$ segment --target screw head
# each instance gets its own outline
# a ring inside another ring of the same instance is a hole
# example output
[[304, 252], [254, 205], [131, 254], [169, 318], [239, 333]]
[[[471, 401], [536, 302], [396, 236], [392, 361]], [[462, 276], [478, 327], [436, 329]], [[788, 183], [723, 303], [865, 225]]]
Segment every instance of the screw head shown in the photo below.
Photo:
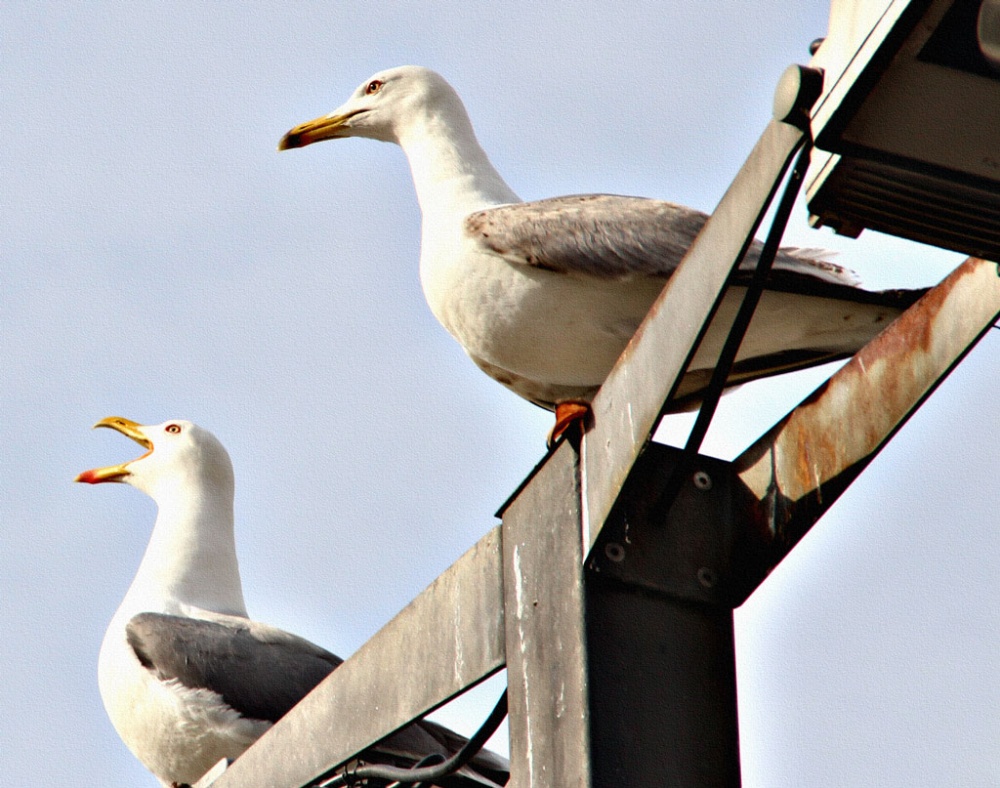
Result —
[[713, 588], [718, 583], [718, 578], [715, 572], [711, 569], [707, 567], [702, 567], [697, 572], [697, 578], [699, 582], [704, 588], [709, 589]]

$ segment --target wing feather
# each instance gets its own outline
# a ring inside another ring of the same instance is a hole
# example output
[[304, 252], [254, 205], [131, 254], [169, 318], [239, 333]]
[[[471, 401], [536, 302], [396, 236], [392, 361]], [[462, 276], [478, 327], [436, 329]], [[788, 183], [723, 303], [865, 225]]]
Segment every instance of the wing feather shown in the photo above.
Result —
[[[565, 196], [532, 202], [508, 204], [476, 212], [465, 218], [465, 233], [486, 249], [517, 265], [525, 265], [557, 272], [601, 278], [670, 277], [709, 217], [704, 212], [666, 201], [607, 194]], [[859, 282], [853, 273], [827, 260], [820, 249], [781, 249], [775, 260], [775, 269], [794, 272], [833, 283], [853, 286]], [[742, 265], [743, 269], [755, 266], [762, 245], [755, 240]]]
[[203, 688], [218, 693], [227, 704], [245, 717], [274, 722], [286, 713], [343, 661], [338, 657], [302, 638], [248, 621], [244, 623], [207, 621], [154, 613], [141, 613], [131, 618], [126, 627], [127, 640], [143, 666], [163, 681], [176, 680], [189, 688]]
[[[162, 681], [174, 681], [193, 689], [204, 689], [217, 693], [230, 707], [246, 718], [276, 722], [342, 662], [340, 658], [305, 639], [273, 627], [234, 616], [221, 616], [212, 621], [148, 612], [135, 615], [126, 625], [127, 640], [142, 665]], [[397, 732], [369, 750], [363, 758], [371, 762], [388, 761], [407, 766], [431, 751], [447, 755], [460, 749], [466, 739], [431, 722], [420, 721]], [[507, 760], [483, 750], [457, 775], [442, 780], [442, 786], [495, 786], [507, 782]]]

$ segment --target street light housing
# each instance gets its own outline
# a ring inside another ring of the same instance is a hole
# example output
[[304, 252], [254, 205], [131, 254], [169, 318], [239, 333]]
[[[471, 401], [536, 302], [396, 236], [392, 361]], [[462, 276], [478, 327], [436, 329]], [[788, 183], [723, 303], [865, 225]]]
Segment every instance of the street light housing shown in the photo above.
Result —
[[833, 0], [829, 33], [808, 65], [824, 73], [824, 90], [811, 112], [811, 129], [818, 151], [805, 181], [812, 226], [829, 226], [837, 232], [854, 237], [867, 228], [993, 260], [1000, 259], [1000, 0]]

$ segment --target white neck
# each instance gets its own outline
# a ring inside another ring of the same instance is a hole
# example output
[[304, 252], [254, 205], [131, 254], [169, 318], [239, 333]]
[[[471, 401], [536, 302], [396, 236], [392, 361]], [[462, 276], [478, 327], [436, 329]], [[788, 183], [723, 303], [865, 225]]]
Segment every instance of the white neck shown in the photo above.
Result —
[[449, 112], [431, 112], [413, 119], [399, 135], [399, 143], [407, 156], [423, 217], [426, 223], [431, 214], [446, 212], [450, 215], [463, 215], [495, 205], [520, 202], [518, 197], [497, 172], [479, 144], [464, 108], [453, 107]]
[[134, 580], [123, 602], [122, 608], [129, 608], [130, 612], [186, 612], [193, 608], [213, 612], [246, 616], [246, 611], [235, 548], [232, 497], [192, 494], [188, 489], [175, 492], [157, 490], [159, 511], [150, 541]]

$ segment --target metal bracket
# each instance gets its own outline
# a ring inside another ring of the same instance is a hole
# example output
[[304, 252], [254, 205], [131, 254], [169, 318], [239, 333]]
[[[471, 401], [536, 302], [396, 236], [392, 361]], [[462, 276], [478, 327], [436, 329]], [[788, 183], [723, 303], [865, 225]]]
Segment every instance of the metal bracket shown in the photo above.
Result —
[[673, 598], [731, 609], [738, 594], [733, 576], [733, 553], [739, 532], [732, 508], [732, 469], [730, 463], [698, 455], [693, 471], [686, 476], [672, 506], [664, 517], [657, 504], [683, 455], [682, 450], [651, 443], [637, 462], [588, 559], [587, 566], [594, 573], [633, 586], [668, 595]]

